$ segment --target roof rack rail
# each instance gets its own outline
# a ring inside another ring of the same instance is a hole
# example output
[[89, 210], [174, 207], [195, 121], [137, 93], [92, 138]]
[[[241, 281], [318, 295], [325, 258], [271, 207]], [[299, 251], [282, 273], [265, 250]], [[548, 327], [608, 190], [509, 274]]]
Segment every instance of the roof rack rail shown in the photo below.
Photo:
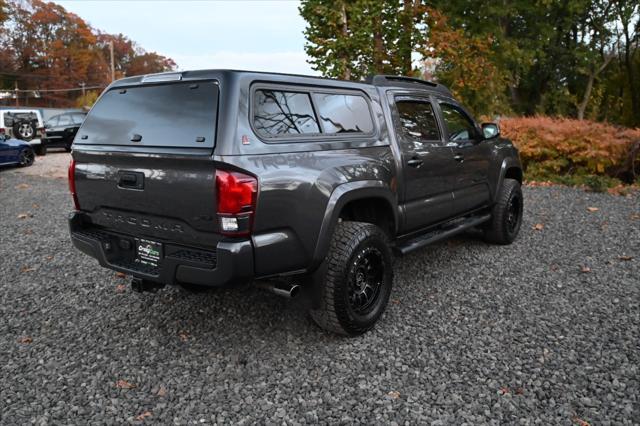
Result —
[[441, 84], [417, 78], [403, 76], [387, 75], [374, 75], [366, 78], [365, 83], [372, 84], [378, 86], [385, 86], [397, 84], [420, 84], [425, 85], [432, 89], [443, 93], [451, 97], [451, 93], [447, 87]]

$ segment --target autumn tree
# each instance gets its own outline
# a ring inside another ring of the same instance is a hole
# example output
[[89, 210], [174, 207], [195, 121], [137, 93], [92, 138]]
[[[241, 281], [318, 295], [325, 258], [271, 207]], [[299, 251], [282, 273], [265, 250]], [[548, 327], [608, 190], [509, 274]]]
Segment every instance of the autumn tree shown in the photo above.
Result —
[[424, 75], [428, 80], [432, 77], [449, 87], [455, 97], [461, 99], [474, 113], [487, 115], [500, 111], [508, 110], [507, 102], [504, 89], [507, 79], [503, 71], [497, 67], [492, 49], [493, 39], [489, 36], [471, 36], [461, 29], [455, 29], [450, 26], [448, 18], [438, 10], [430, 9], [428, 21], [429, 25], [429, 35], [427, 45], [423, 53], [425, 60], [425, 72], [432, 71], [433, 75]]
[[37, 0], [0, 0], [0, 75], [6, 88], [17, 82], [20, 88], [40, 94], [33, 102], [41, 102], [45, 98], [48, 106], [72, 106], [79, 92], [45, 92], [49, 89], [79, 89], [82, 84], [89, 86], [105, 86], [111, 81], [109, 42], [114, 41], [115, 66], [118, 71], [117, 76], [144, 74], [175, 69], [175, 62], [159, 54], [147, 52], [123, 35], [110, 35], [94, 30], [83, 19], [54, 3]]

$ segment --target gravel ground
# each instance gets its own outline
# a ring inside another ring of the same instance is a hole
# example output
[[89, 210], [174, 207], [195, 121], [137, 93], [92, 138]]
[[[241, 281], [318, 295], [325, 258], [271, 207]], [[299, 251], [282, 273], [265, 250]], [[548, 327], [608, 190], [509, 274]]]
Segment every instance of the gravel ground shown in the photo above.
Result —
[[526, 216], [520, 238], [510, 247], [488, 246], [472, 235], [432, 246], [397, 261], [394, 292], [387, 313], [374, 331], [349, 340], [322, 333], [307, 317], [303, 300], [288, 301], [250, 288], [195, 295], [172, 287], [154, 295], [132, 293], [127, 281], [71, 248], [64, 219], [71, 206], [65, 181], [22, 174], [16, 169], [0, 170], [0, 199], [2, 203], [0, 250], [0, 424], [91, 424], [154, 423], [203, 424], [239, 422], [277, 424], [315, 423], [538, 424], [640, 424], [640, 195], [620, 197], [565, 188], [525, 188]]

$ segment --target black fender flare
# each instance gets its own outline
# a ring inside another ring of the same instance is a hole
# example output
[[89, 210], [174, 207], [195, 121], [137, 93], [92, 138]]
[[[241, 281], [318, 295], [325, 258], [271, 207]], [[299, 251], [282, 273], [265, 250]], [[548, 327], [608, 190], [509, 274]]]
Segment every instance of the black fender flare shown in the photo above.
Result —
[[387, 184], [381, 181], [373, 180], [365, 180], [361, 181], [347, 182], [336, 187], [329, 198], [325, 211], [311, 262], [308, 271], [313, 271], [320, 265], [327, 254], [334, 229], [337, 223], [343, 207], [348, 203], [356, 200], [370, 198], [377, 198], [385, 200], [390, 206], [393, 216], [395, 229], [394, 230], [397, 234], [399, 222], [398, 219], [397, 199], [396, 195]]
[[492, 189], [492, 201], [496, 200], [499, 194], [500, 188], [502, 187], [507, 171], [511, 168], [515, 168], [519, 169], [522, 174], [522, 167], [520, 162], [518, 158], [514, 157], [505, 157], [502, 161], [500, 167], [496, 184]]

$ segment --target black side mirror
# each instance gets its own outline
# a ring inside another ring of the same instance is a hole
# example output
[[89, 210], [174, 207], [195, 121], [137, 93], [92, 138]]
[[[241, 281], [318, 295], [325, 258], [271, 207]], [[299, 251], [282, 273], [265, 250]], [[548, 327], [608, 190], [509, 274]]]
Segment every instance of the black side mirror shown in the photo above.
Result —
[[483, 136], [485, 139], [489, 139], [496, 138], [500, 136], [500, 130], [497, 124], [493, 123], [483, 123], [482, 126]]

